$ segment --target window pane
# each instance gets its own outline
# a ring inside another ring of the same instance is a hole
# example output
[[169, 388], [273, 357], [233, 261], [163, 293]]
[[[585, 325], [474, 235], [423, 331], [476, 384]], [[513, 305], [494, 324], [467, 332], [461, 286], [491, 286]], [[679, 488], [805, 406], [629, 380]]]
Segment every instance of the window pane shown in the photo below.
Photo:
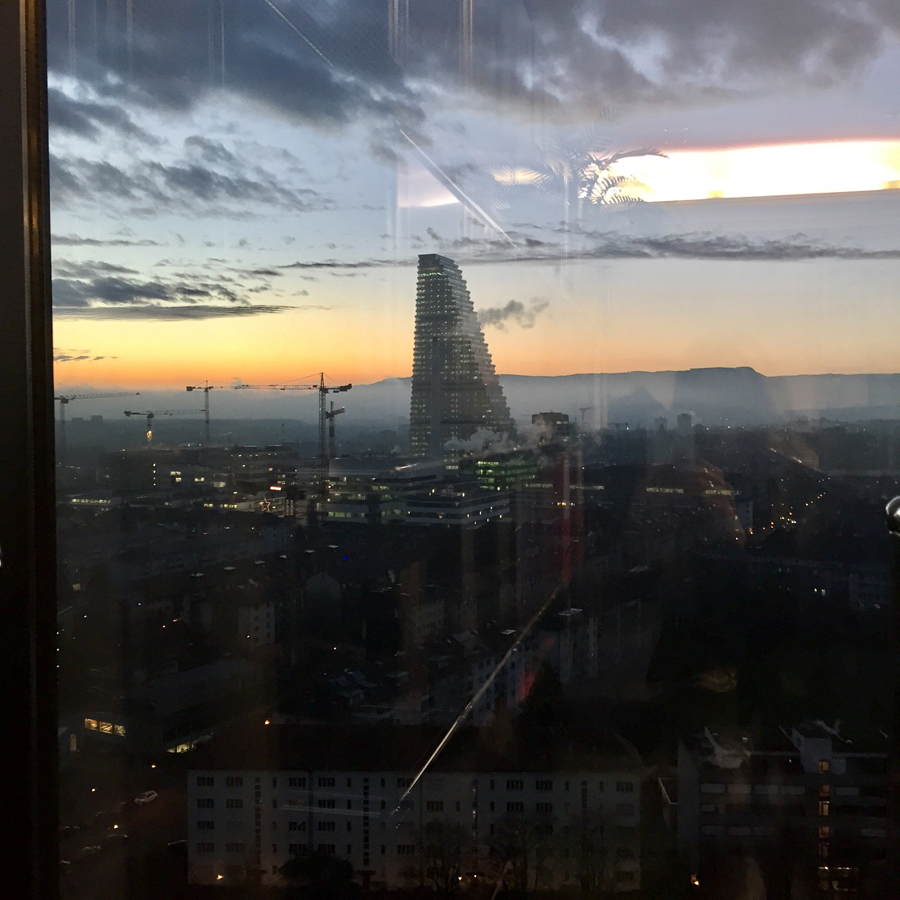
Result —
[[217, 884], [250, 892], [354, 883], [367, 890], [589, 892], [681, 897], [694, 884], [713, 896], [888, 892], [888, 773], [896, 663], [886, 501], [899, 492], [900, 139], [894, 86], [900, 66], [896, 18], [885, 3], [728, 5], [446, 0], [215, 0], [169, 4], [51, 0], [49, 31], [58, 475], [61, 836], [65, 896], [167, 897]]

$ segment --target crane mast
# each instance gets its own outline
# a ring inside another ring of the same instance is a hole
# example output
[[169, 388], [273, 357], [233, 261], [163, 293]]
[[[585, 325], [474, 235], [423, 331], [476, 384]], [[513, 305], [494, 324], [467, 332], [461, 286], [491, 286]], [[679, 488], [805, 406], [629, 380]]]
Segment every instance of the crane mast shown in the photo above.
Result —
[[352, 388], [352, 384], [333, 386], [326, 385], [324, 379], [324, 373], [319, 373], [319, 381], [312, 383], [254, 384], [234, 384], [234, 389], [243, 390], [317, 391], [319, 395], [318, 402], [319, 448], [319, 463], [326, 471], [329, 455], [328, 450], [327, 433], [328, 429], [327, 422], [331, 417], [327, 408], [327, 395], [331, 393], [347, 392]]
[[330, 386], [325, 384], [324, 373], [319, 372], [318, 382], [306, 383], [263, 384], [235, 384], [233, 389], [244, 390], [318, 391], [318, 464], [320, 472], [320, 486], [322, 491], [326, 491], [329, 462], [329, 449], [328, 436], [330, 419], [332, 436], [334, 428], [333, 418], [344, 410], [333, 410], [333, 403], [331, 413], [327, 408], [327, 395], [351, 390], [352, 384]]
[[192, 385], [186, 386], [186, 391], [190, 392], [195, 391], [203, 391], [204, 397], [204, 409], [203, 409], [205, 421], [205, 442], [208, 447], [211, 443], [210, 414], [210, 410], [209, 391], [216, 389], [222, 389], [230, 386], [222, 385], [210, 385], [207, 380], [203, 385]]
[[89, 399], [103, 399], [130, 396], [138, 396], [140, 392], [128, 392], [121, 391], [117, 392], [84, 393], [64, 395], [60, 395], [54, 398], [60, 404], [59, 409], [60, 443], [60, 456], [64, 459], [66, 455], [66, 408], [69, 403], [76, 400]]
[[335, 425], [334, 420], [336, 416], [345, 412], [345, 408], [342, 407], [336, 410], [334, 406], [334, 401], [330, 402], [330, 410], [325, 413], [325, 416], [328, 421], [328, 437], [329, 459], [334, 459], [337, 455], [336, 448]]

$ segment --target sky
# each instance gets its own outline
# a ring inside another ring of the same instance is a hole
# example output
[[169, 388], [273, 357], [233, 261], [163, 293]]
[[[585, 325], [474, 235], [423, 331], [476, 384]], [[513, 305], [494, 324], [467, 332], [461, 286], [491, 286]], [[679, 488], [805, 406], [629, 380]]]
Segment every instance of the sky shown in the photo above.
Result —
[[713, 5], [684, 0], [473, 0], [473, 42], [461, 42], [459, 2], [440, 0], [49, 0], [49, 61], [56, 380], [60, 392], [163, 389], [193, 383], [290, 382], [323, 370], [335, 383], [366, 383], [411, 374], [417, 254], [438, 251], [460, 262], [499, 373], [544, 375], [742, 365], [769, 374], [899, 371], [900, 302], [900, 6], [891, 0], [719, 0]]

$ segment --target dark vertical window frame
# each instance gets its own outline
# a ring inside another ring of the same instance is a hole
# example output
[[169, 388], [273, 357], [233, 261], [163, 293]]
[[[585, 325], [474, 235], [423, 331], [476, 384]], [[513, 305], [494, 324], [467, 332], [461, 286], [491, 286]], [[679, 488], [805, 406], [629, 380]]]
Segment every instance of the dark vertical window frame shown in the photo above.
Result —
[[[900, 889], [900, 690], [895, 684], [893, 702], [894, 715], [888, 790], [888, 813], [890, 826], [887, 861], [890, 874], [890, 889], [894, 897]], [[893, 606], [891, 623], [895, 666], [900, 667], [900, 495], [890, 501], [886, 508], [887, 525], [891, 538], [891, 551], [890, 562], [892, 586], [891, 601]]]
[[0, 3], [0, 325], [0, 657], [4, 711], [3, 769], [0, 808], [0, 858], [4, 894], [24, 898], [54, 898], [58, 893], [58, 850], [56, 713], [56, 570], [51, 308], [49, 265], [48, 173], [45, 14], [44, 0], [8, 0]]

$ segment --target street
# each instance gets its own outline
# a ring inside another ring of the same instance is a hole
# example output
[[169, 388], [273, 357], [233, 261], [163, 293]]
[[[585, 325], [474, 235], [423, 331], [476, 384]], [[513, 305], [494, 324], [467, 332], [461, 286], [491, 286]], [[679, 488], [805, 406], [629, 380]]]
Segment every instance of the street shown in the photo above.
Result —
[[[102, 755], [81, 757], [62, 777], [60, 847], [61, 871], [61, 895], [68, 900], [131, 900], [136, 897], [173, 896], [186, 881], [186, 850], [185, 846], [167, 847], [171, 842], [183, 840], [186, 834], [185, 783], [186, 764], [181, 760], [163, 760], [152, 769], [149, 761], [127, 762], [115, 757]], [[135, 804], [134, 799], [147, 789], [159, 793], [156, 799], [144, 805]]]

